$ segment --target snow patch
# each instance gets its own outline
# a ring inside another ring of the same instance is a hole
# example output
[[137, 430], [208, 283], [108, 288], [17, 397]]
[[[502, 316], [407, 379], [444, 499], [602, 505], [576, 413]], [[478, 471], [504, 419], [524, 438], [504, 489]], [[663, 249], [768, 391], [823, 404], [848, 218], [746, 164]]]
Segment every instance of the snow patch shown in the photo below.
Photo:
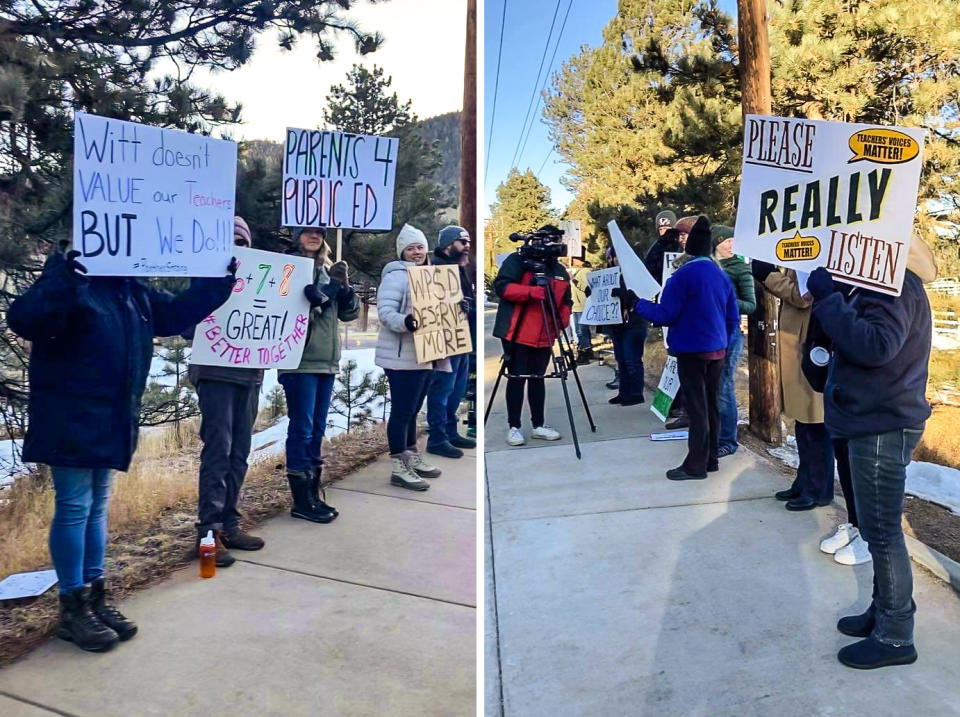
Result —
[[955, 515], [960, 515], [960, 470], [931, 463], [914, 461], [907, 466], [906, 493], [949, 508]]

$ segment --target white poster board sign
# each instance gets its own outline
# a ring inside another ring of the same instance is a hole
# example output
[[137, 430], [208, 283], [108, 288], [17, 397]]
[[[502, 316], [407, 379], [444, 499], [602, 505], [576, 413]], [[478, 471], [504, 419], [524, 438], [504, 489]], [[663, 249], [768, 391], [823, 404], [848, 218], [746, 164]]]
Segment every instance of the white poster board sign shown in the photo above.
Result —
[[608, 228], [618, 260], [626, 286], [633, 291], [639, 298], [652, 299], [660, 292], [661, 287], [651, 275], [643, 263], [626, 240], [615, 221], [608, 222]]
[[750, 115], [745, 120], [743, 169], [734, 242], [737, 253], [807, 273], [822, 265], [841, 282], [899, 296], [907, 264], [921, 171], [924, 131], [919, 129]]
[[671, 406], [680, 386], [676, 357], [670, 356], [667, 360], [650, 409], [660, 420], [665, 422]]
[[392, 230], [394, 190], [399, 139], [332, 131], [287, 128], [285, 141], [281, 217], [281, 226], [306, 226], [356, 229], [370, 232]]
[[237, 281], [229, 300], [196, 327], [191, 354], [192, 364], [258, 369], [293, 369], [299, 366], [306, 340], [310, 307], [302, 290], [313, 281], [313, 259], [239, 247], [233, 247], [238, 262]]
[[622, 318], [620, 298], [611, 296], [611, 291], [620, 286], [621, 271], [619, 267], [593, 271], [587, 274], [587, 279], [592, 293], [587, 297], [580, 320], [583, 325], [607, 325], [622, 324]]
[[[665, 252], [664, 257], [662, 277], [662, 286], [666, 286], [667, 281], [673, 274], [676, 270], [674, 267], [674, 263], [679, 257], [683, 255], [683, 252]], [[664, 326], [662, 328], [662, 334], [665, 346], [667, 342], [668, 327]]]
[[564, 232], [563, 240], [567, 245], [567, 257], [582, 257], [583, 252], [580, 220], [565, 220], [560, 222], [559, 228]]
[[73, 249], [81, 252], [80, 260], [93, 276], [155, 276], [206, 277], [223, 276], [233, 254], [237, 147], [234, 142], [77, 112], [74, 119]]

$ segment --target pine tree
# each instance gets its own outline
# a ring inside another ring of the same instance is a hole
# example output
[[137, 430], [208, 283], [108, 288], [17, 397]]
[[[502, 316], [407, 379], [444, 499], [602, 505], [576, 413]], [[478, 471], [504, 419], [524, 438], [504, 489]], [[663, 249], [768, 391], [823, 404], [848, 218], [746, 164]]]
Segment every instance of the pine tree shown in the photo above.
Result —
[[390, 403], [390, 399], [389, 382], [386, 374], [381, 374], [376, 381], [374, 385], [374, 394], [381, 402], [381, 412], [382, 410], [381, 420], [385, 423], [387, 420], [388, 407]]
[[275, 420], [287, 413], [287, 408], [285, 392], [282, 386], [276, 385], [267, 395], [268, 404], [271, 419]]
[[349, 360], [340, 367], [332, 396], [330, 406], [331, 411], [346, 418], [347, 432], [352, 428], [365, 425], [371, 417], [372, 405], [378, 397], [372, 371], [362, 372], [358, 371], [356, 361]]
[[140, 426], [156, 426], [168, 423], [173, 423], [178, 446], [183, 444], [182, 421], [199, 415], [199, 405], [195, 391], [188, 379], [189, 356], [187, 350], [187, 342], [180, 337], [161, 339], [157, 354], [164, 362], [159, 375], [149, 382], [143, 396], [140, 414]]
[[[496, 191], [496, 200], [490, 207], [491, 213], [485, 228], [486, 249], [491, 257], [514, 250], [517, 245], [509, 240], [509, 234], [516, 232], [531, 232], [548, 223], [557, 221], [550, 207], [550, 190], [542, 184], [530, 168], [522, 173], [512, 168], [505, 181], [500, 184]], [[495, 265], [491, 268], [488, 261], [487, 271], [495, 273]]]

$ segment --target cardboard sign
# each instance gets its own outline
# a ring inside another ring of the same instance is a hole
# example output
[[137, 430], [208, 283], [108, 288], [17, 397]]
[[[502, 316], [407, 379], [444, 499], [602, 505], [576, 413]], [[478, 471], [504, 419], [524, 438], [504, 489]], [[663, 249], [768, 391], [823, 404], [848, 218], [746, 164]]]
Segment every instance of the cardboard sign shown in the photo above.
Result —
[[417, 361], [422, 363], [472, 351], [472, 343], [467, 315], [459, 305], [463, 298], [458, 267], [451, 265], [408, 266], [409, 289], [413, 315], [419, 325], [414, 334]]
[[369, 232], [392, 230], [394, 188], [399, 139], [322, 130], [312, 130], [288, 128], [286, 134], [282, 195], [281, 226], [305, 226], [358, 229]]
[[302, 290], [313, 281], [314, 260], [310, 259], [241, 247], [233, 247], [239, 265], [237, 272], [238, 280], [228, 301], [196, 327], [190, 361], [198, 365], [229, 366], [256, 369], [294, 369], [299, 366], [306, 340], [310, 307]]
[[582, 257], [583, 251], [580, 220], [564, 220], [559, 223], [559, 227], [564, 233], [563, 240], [567, 247], [567, 257]]
[[587, 274], [587, 279], [592, 292], [586, 300], [580, 320], [583, 325], [610, 325], [623, 323], [620, 302], [619, 298], [611, 296], [611, 291], [620, 286], [620, 280], [621, 272], [619, 267], [593, 271]]
[[677, 359], [671, 355], [667, 360], [651, 406], [651, 411], [665, 423], [667, 415], [679, 389], [680, 383], [677, 367]]
[[921, 170], [924, 132], [918, 129], [749, 115], [745, 121], [743, 169], [734, 242], [737, 253], [807, 273], [822, 265], [839, 281], [893, 295], [900, 294], [909, 252]]
[[661, 287], [651, 275], [643, 263], [626, 240], [615, 221], [608, 222], [608, 228], [627, 289], [632, 289], [639, 298], [652, 299], [660, 292]]
[[80, 259], [93, 276], [178, 276], [204, 277], [223, 276], [233, 254], [237, 148], [234, 142], [77, 112], [74, 121], [73, 249], [81, 252]]

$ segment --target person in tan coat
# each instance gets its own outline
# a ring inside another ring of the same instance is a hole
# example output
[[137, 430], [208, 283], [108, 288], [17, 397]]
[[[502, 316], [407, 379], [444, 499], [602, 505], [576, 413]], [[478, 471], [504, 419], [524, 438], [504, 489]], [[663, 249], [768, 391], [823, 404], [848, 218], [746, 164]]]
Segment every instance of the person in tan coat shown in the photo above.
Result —
[[823, 396], [811, 387], [801, 369], [803, 348], [810, 322], [812, 301], [809, 295], [801, 295], [797, 273], [792, 270], [782, 271], [770, 264], [754, 260], [752, 268], [753, 274], [767, 289], [781, 300], [777, 335], [783, 414], [796, 422], [795, 433], [799, 458], [799, 465], [796, 478], [789, 489], [775, 494], [778, 500], [786, 501], [786, 509], [793, 511], [809, 510], [832, 502], [834, 481], [834, 454], [829, 434], [824, 424]]

